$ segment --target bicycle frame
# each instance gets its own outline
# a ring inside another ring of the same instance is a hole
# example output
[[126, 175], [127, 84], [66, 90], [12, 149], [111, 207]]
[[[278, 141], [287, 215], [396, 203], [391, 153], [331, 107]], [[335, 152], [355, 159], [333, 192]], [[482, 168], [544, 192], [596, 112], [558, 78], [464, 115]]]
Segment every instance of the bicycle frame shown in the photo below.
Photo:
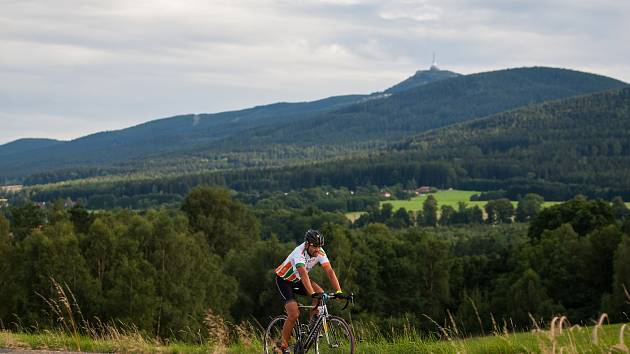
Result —
[[[323, 328], [323, 335], [325, 336], [327, 344], [331, 346], [329, 335], [329, 328], [327, 321], [330, 316], [326, 303], [330, 299], [340, 298], [336, 294], [330, 293], [326, 299], [319, 299], [317, 307], [318, 311], [318, 315], [315, 321], [305, 338], [298, 320], [298, 332], [299, 338], [296, 339], [297, 343], [296, 346], [298, 346], [300, 350], [296, 352], [304, 353], [308, 351], [317, 340], [321, 329]], [[354, 305], [354, 298], [352, 293], [350, 296], [345, 296], [341, 299], [346, 299], [346, 303], [342, 310], [346, 308], [350, 302]], [[310, 306], [300, 305], [300, 307], [312, 309], [314, 307]]]
[[[307, 352], [315, 342], [319, 334], [320, 329], [323, 327], [327, 342], [329, 343], [328, 332], [327, 318], [329, 315], [327, 307], [325, 303], [317, 306], [318, 310], [318, 314], [315, 322], [309, 330], [305, 339], [301, 329], [301, 327], [297, 334], [301, 337], [297, 338], [297, 342], [303, 352]], [[300, 307], [308, 308], [312, 308], [312, 306], [301, 306]]]

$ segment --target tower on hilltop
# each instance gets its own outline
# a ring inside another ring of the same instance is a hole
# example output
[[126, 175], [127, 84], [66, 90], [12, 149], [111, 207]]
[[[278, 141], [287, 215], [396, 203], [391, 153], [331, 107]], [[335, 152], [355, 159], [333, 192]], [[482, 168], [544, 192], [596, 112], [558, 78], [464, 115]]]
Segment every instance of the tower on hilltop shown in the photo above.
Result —
[[438, 71], [440, 70], [438, 66], [437, 65], [435, 51], [433, 54], [433, 60], [431, 65], [430, 68], [431, 71]]

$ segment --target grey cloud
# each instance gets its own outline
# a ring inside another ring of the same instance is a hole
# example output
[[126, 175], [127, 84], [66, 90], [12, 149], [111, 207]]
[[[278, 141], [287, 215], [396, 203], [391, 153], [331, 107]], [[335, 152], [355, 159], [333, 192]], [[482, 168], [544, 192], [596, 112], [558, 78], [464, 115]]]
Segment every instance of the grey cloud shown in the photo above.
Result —
[[[47, 137], [69, 137], [63, 132], [72, 131], [77, 135], [116, 127], [121, 128], [155, 118], [184, 113], [214, 112], [279, 101], [297, 101], [347, 93], [364, 93], [381, 90], [429, 65], [433, 51], [437, 51], [439, 64], [445, 68], [465, 73], [519, 66], [545, 65], [597, 72], [630, 81], [629, 47], [628, 43], [630, 3], [621, 1], [547, 0], [516, 1], [484, 0], [391, 0], [387, 1], [331, 0], [214, 0], [157, 1], [93, 0], [22, 0], [0, 4], [0, 105], [3, 111], [0, 120], [23, 120], [42, 127]], [[14, 125], [12, 130], [0, 130], [0, 143], [37, 133]]]

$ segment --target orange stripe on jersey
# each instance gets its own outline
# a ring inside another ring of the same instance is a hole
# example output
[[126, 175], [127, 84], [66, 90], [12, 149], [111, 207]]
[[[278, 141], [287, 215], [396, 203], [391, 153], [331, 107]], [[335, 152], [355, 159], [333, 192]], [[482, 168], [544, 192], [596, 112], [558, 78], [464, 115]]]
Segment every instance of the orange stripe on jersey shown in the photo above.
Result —
[[283, 268], [281, 263], [281, 265], [277, 267], [275, 271], [277, 275], [281, 277], [292, 267], [291, 262], [287, 262], [284, 266]]
[[331, 267], [330, 262], [325, 262], [327, 263], [322, 263], [321, 266], [326, 269]]
[[293, 273], [293, 274], [284, 280], [288, 281], [292, 281], [296, 279], [297, 279], [297, 277], [296, 273]]

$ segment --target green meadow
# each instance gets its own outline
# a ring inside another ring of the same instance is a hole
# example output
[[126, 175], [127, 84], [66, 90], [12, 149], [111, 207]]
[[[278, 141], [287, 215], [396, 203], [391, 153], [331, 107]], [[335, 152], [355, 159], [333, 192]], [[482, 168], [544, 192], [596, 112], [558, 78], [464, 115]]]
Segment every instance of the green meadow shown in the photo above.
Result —
[[[463, 202], [467, 204], [467, 207], [478, 206], [483, 209], [487, 202], [488, 201], [470, 201], [471, 196], [482, 193], [478, 191], [451, 190], [439, 190], [438, 192], [430, 194], [425, 194], [411, 198], [410, 200], [396, 200], [394, 199], [381, 201], [381, 206], [386, 203], [392, 204], [395, 211], [396, 210], [404, 207], [407, 211], [413, 211], [422, 210], [422, 206], [428, 195], [433, 195], [438, 203], [438, 207], [445, 205], [451, 206], [457, 210], [459, 202]], [[543, 203], [543, 208], [562, 203], [557, 201], [547, 201]], [[516, 209], [517, 201], [511, 201]], [[630, 203], [625, 203], [629, 206], [630, 206]]]
[[[357, 345], [355, 353], [375, 354], [380, 353], [464, 353], [472, 354], [485, 353], [628, 353], [627, 343], [630, 339], [630, 324], [598, 325], [589, 327], [569, 326], [565, 321], [564, 325], [556, 324], [553, 328], [537, 329], [527, 332], [511, 332], [505, 329], [480, 337], [461, 337], [451, 328], [442, 328], [440, 338], [421, 337], [412, 332], [385, 336], [356, 328]], [[35, 334], [0, 331], [0, 348], [28, 350], [103, 352], [166, 353], [263, 353], [260, 336], [240, 336], [229, 344], [214, 343], [210, 341], [198, 344], [178, 342], [166, 343], [134, 333], [127, 333], [123, 335], [94, 338], [86, 336], [74, 337], [63, 332], [47, 331]]]

